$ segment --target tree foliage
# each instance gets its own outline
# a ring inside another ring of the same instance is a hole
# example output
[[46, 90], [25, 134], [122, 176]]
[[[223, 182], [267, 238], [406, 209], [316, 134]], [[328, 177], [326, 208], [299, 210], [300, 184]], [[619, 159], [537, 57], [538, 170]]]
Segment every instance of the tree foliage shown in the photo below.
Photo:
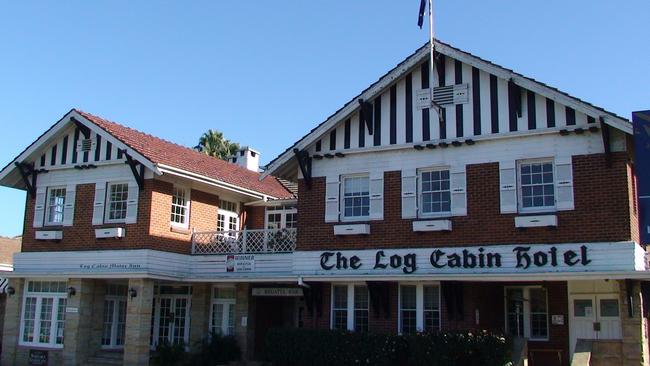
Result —
[[198, 145], [196, 147], [197, 150], [210, 156], [225, 160], [236, 153], [240, 147], [238, 143], [232, 142], [224, 137], [223, 132], [210, 129], [200, 137]]

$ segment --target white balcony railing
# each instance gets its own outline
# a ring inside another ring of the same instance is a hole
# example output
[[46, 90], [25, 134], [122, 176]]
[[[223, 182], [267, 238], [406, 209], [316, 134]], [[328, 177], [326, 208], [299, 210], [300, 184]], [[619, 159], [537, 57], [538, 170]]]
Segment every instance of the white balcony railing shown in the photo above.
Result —
[[192, 254], [226, 254], [249, 253], [286, 253], [293, 252], [296, 246], [297, 232], [297, 228], [288, 228], [286, 229], [280, 229], [228, 231], [194, 232], [192, 236]]

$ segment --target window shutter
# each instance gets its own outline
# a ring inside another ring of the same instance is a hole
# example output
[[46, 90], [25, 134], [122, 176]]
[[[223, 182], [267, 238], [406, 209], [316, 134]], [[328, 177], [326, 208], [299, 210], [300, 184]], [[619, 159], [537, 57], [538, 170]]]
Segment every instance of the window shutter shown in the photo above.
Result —
[[457, 216], [463, 216], [467, 215], [467, 203], [466, 178], [465, 165], [461, 166], [456, 166], [451, 168], [450, 173], [451, 206], [452, 215]]
[[76, 192], [76, 185], [73, 184], [66, 187], [66, 192], [64, 208], [63, 226], [72, 226], [74, 219], [74, 212]]
[[369, 210], [370, 215], [370, 219], [383, 219], [383, 176], [384, 172], [379, 172], [377, 173], [371, 173], [369, 183], [370, 193], [370, 206]]
[[125, 223], [132, 224], [137, 222], [139, 187], [136, 182], [129, 182], [128, 187], [127, 209]]
[[329, 175], [326, 179], [325, 206], [325, 222], [337, 222], [339, 219], [339, 210], [340, 204], [339, 200], [340, 188], [340, 182], [338, 176], [330, 177]]
[[572, 175], [572, 158], [570, 157], [556, 157], [555, 162], [556, 186], [556, 206], [557, 210], [574, 210], [573, 178]]
[[104, 211], [106, 195], [106, 182], [96, 182], [95, 187], [95, 194], [94, 201], [93, 212], [92, 225], [99, 225], [103, 224], [104, 220]]
[[417, 218], [417, 204], [418, 200], [417, 189], [417, 173], [415, 169], [410, 169], [406, 170], [402, 170], [401, 174], [402, 178], [402, 190], [401, 194], [402, 200], [402, 219]]
[[500, 162], [499, 166], [500, 186], [500, 203], [501, 213], [517, 213], [517, 185], [515, 161], [506, 161], [504, 162]]
[[39, 228], [43, 226], [45, 209], [45, 204], [47, 188], [43, 187], [38, 187], [36, 193], [35, 201], [34, 218], [33, 225], [35, 228]]

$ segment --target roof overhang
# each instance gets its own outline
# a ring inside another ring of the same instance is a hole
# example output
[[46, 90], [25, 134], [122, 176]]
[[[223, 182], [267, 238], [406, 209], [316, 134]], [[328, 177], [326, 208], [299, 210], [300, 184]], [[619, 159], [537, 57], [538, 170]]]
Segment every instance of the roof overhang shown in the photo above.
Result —
[[36, 152], [43, 146], [55, 140], [61, 131], [65, 129], [70, 123], [78, 122], [89, 128], [90, 130], [100, 134], [115, 146], [119, 146], [126, 150], [133, 158], [158, 175], [162, 174], [153, 163], [148, 159], [116, 138], [108, 132], [93, 123], [75, 110], [72, 109], [53, 125], [49, 129], [33, 142], [22, 152], [0, 171], [0, 185], [23, 189], [15, 164], [15, 163], [33, 159]]
[[[396, 82], [403, 75], [410, 71], [424, 60], [429, 57], [428, 42], [361, 93], [353, 98], [332, 115], [268, 164], [260, 179], [270, 175], [282, 177], [295, 175], [297, 164], [294, 158], [294, 149], [302, 150], [314, 143], [324, 134], [358, 109], [359, 105], [355, 101], [359, 99], [368, 100], [372, 99]], [[632, 125], [630, 121], [558, 90], [535, 80], [451, 46], [436, 40], [435, 45], [436, 52], [455, 59], [504, 79], [511, 80], [517, 85], [591, 116], [599, 116], [603, 122], [628, 134], [632, 135]]]

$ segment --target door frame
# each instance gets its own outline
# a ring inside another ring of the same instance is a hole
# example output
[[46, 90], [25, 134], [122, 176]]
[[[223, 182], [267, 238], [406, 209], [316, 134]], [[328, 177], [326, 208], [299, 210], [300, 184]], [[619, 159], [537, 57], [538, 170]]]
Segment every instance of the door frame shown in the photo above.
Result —
[[[111, 329], [111, 344], [107, 345], [100, 345], [101, 349], [110, 350], [119, 350], [124, 348], [124, 344], [120, 345], [115, 344], [117, 340], [118, 331], [119, 315], [119, 305], [120, 301], [124, 301], [125, 305], [124, 312], [125, 310], [125, 319], [128, 305], [127, 296], [122, 296], [108, 295], [104, 297], [104, 302], [109, 301], [113, 301], [113, 315]], [[102, 341], [103, 339], [103, 328], [105, 323], [102, 320]], [[104, 311], [106, 310], [104, 303]], [[124, 339], [124, 343], [126, 343], [126, 339]], [[126, 322], [125, 324], [125, 331], [126, 329]], [[125, 334], [124, 338], [127, 336]]]
[[[170, 299], [171, 301], [170, 311], [175, 313], [176, 307], [176, 299], [186, 299], [187, 303], [185, 317], [185, 324], [183, 338], [186, 348], [189, 347], [189, 343], [191, 312], [191, 302], [192, 294], [159, 294], [154, 296], [153, 332], [151, 343], [151, 348], [155, 349], [158, 344], [160, 325], [160, 309], [161, 311], [160, 303], [161, 299]], [[170, 338], [173, 334], [173, 327], [170, 332]], [[175, 323], [171, 324], [175, 327]]]
[[[585, 293], [569, 294], [568, 298], [569, 316], [569, 349], [570, 357], [572, 357], [575, 349], [575, 343], [577, 340], [575, 318], [574, 300], [580, 300], [587, 299], [592, 300], [593, 314], [593, 322], [600, 322], [600, 299], [616, 299], [618, 303], [619, 322], [621, 338], [622, 339], [621, 301], [618, 293], [594, 293]], [[620, 338], [607, 338], [604, 340], [616, 340]], [[593, 339], [598, 340], [598, 335], [597, 333]]]

